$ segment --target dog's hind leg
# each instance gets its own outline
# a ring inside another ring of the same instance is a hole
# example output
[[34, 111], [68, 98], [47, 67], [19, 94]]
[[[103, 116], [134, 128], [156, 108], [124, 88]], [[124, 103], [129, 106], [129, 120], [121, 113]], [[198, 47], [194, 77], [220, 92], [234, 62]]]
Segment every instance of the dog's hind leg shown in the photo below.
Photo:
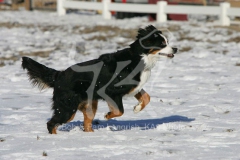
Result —
[[87, 132], [93, 132], [92, 126], [92, 122], [95, 116], [97, 109], [98, 101], [96, 100], [89, 100], [88, 102], [83, 105], [80, 104], [79, 107], [79, 111], [80, 109], [83, 113], [84, 117], [84, 131]]
[[52, 107], [54, 111], [52, 118], [47, 123], [47, 127], [50, 134], [56, 134], [57, 128], [58, 126], [71, 121], [74, 117], [76, 113], [77, 109], [77, 105], [75, 108], [70, 105], [71, 104], [67, 105], [67, 104], [65, 105], [69, 107], [58, 107], [60, 106], [64, 106], [60, 104], [62, 103], [56, 102], [54, 102]]
[[73, 114], [72, 115], [68, 121], [67, 122], [67, 123], [73, 120], [76, 114], [76, 112]]
[[120, 97], [116, 97], [110, 100], [106, 100], [108, 104], [110, 111], [111, 112], [109, 112], [105, 115], [105, 119], [107, 119], [107, 120], [112, 118], [122, 116], [124, 114], [124, 110], [122, 101], [122, 97], [118, 96]]
[[147, 92], [146, 92], [142, 89], [140, 92], [135, 95], [135, 97], [139, 102], [139, 104], [134, 107], [134, 112], [137, 113], [145, 108], [145, 107], [150, 101], [150, 97]]
[[47, 127], [50, 134], [57, 134], [57, 128], [58, 126], [71, 121], [74, 117], [76, 113], [76, 111], [74, 112], [69, 112], [57, 110], [55, 110], [53, 116], [50, 121], [47, 122]]

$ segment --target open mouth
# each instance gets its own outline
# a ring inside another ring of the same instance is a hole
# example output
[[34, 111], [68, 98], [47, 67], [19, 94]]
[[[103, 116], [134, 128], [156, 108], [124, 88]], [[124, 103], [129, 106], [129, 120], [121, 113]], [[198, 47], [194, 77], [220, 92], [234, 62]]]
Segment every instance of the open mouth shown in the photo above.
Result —
[[172, 58], [174, 57], [174, 54], [167, 54], [167, 57]]
[[174, 56], [174, 54], [171, 54], [159, 53], [159, 55], [168, 56], [166, 57], [173, 58]]

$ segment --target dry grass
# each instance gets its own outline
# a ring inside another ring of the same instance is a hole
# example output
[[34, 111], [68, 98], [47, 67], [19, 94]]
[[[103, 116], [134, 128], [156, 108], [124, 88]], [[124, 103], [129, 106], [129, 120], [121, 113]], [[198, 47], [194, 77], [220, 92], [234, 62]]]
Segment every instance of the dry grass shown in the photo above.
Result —
[[0, 138], [0, 142], [4, 142], [6, 140], [4, 138]]
[[240, 63], [236, 63], [235, 66], [240, 66]]
[[[72, 31], [72, 33], [79, 34], [101, 33], [90, 38], [84, 39], [87, 41], [97, 40], [100, 41], [108, 41], [115, 37], [122, 37], [127, 39], [126, 42], [118, 42], [119, 47], [123, 47], [127, 46], [130, 41], [134, 40], [137, 34], [137, 29], [122, 29], [118, 27], [114, 26], [105, 26], [99, 25], [92, 27], [86, 27], [82, 26], [78, 25], [80, 26], [73, 26]], [[18, 23], [2, 22], [1, 24], [0, 22], [0, 27], [13, 28], [17, 28], [21, 27], [26, 28], [34, 28], [39, 27], [37, 28], [44, 32], [47, 31], [62, 30], [63, 32], [66, 30], [65, 26], [45, 25], [41, 25], [37, 26], [33, 24], [24, 24]], [[10, 60], [15, 61], [19, 60], [22, 56], [34, 56], [45, 57], [43, 58], [49, 57], [49, 56], [53, 50], [48, 50], [50, 51], [44, 51], [28, 52], [26, 51], [20, 52], [18, 56], [14, 56], [6, 58], [4, 57], [0, 57], [0, 66], [4, 66], [3, 60], [4, 61]], [[219, 26], [213, 26], [216, 28], [224, 28], [228, 29], [228, 33], [229, 35], [233, 34], [234, 31], [240, 31], [240, 27], [238, 26], [231, 26], [227, 27]], [[193, 41], [197, 42], [202, 41], [186, 36], [189, 34], [185, 33], [181, 33], [180, 36], [179, 41], [184, 40]], [[172, 25], [170, 25], [167, 29], [171, 32], [177, 32], [181, 30], [181, 26], [176, 24]], [[228, 40], [225, 42], [240, 42], [240, 37], [236, 37]], [[180, 49], [180, 52], [186, 52], [191, 50], [193, 48], [189, 47], [185, 47]], [[56, 46], [55, 50], [59, 49], [59, 46]], [[209, 41], [209, 43], [216, 43], [218, 42], [213, 42]], [[240, 64], [236, 64], [236, 66], [239, 66]], [[193, 26], [196, 24], [192, 24]]]
[[42, 156], [48, 156], [46, 152], [44, 151], [43, 150]]
[[187, 46], [187, 47], [180, 48], [179, 52], [187, 52], [191, 50], [192, 48]]

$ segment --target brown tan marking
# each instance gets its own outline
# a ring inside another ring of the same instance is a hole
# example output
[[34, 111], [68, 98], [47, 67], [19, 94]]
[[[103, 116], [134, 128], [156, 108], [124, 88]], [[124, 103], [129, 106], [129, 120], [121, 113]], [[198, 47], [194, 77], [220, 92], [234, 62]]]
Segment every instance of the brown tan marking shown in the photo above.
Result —
[[52, 133], [50, 134], [57, 134], [57, 130], [58, 126], [57, 126], [52, 129]]
[[93, 132], [92, 125], [92, 120], [94, 119], [97, 109], [98, 101], [96, 100], [92, 101], [91, 101], [89, 105], [89, 103], [85, 103], [84, 107], [79, 107], [79, 108], [82, 112], [84, 116], [84, 131], [87, 132]]
[[149, 52], [151, 54], [156, 54], [161, 50], [155, 50], [151, 49]]
[[59, 125], [60, 124], [56, 124], [54, 128], [52, 129], [52, 133], [50, 134], [57, 134], [57, 129]]
[[139, 102], [138, 106], [139, 105], [141, 105], [141, 110], [140, 111], [145, 108], [146, 105], [150, 102], [150, 98], [149, 94], [142, 89], [140, 92], [135, 95], [135, 97]]
[[124, 114], [120, 112], [117, 108], [118, 107], [115, 107], [108, 102], [107, 101], [110, 111], [111, 112], [108, 112], [105, 116], [106, 119], [108, 120], [112, 118], [121, 116]]

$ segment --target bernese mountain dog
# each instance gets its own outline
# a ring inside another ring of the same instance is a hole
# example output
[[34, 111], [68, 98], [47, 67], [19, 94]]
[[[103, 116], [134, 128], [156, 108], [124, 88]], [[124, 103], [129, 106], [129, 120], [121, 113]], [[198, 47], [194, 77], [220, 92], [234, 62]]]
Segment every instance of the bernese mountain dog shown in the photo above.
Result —
[[82, 111], [84, 118], [84, 132], [92, 132], [92, 122], [96, 113], [98, 104], [98, 100], [105, 100], [107, 103], [110, 110], [105, 116], [106, 120], [116, 117], [122, 116], [124, 112], [123, 101], [122, 103], [123, 96], [130, 95], [134, 96], [139, 102], [134, 108], [134, 112], [140, 112], [150, 101], [150, 97], [147, 92], [143, 90], [143, 86], [149, 78], [151, 73], [151, 70], [161, 56], [166, 56], [172, 59], [177, 51], [177, 48], [170, 47], [168, 41], [161, 31], [157, 30], [154, 26], [150, 25], [145, 28], [140, 28], [135, 41], [127, 48], [112, 53], [102, 54], [99, 58], [73, 65], [63, 71], [59, 71], [45, 66], [27, 57], [22, 57], [22, 68], [27, 69], [27, 73], [32, 84], [37, 86], [41, 89], [49, 87], [53, 88], [52, 108], [53, 112], [52, 118], [47, 123], [47, 127], [50, 134], [56, 134], [57, 127], [72, 120], [78, 110]]

